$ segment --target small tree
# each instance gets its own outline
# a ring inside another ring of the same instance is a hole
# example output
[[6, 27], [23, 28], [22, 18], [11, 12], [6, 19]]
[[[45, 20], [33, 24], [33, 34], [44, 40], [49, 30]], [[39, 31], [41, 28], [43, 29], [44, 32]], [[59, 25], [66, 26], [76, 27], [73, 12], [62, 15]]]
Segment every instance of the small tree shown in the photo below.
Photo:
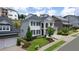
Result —
[[32, 38], [32, 30], [31, 32], [30, 27], [28, 27], [26, 35], [27, 39], [27, 41], [30, 41]]
[[47, 33], [48, 31], [48, 36], [49, 36], [53, 35], [55, 30], [53, 28], [49, 27], [48, 26]]

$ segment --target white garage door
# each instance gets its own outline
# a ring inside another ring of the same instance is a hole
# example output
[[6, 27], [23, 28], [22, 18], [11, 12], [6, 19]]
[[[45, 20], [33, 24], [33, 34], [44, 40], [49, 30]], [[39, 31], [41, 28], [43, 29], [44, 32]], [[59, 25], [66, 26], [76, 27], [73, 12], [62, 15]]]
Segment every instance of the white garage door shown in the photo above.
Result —
[[0, 39], [0, 50], [2, 48], [9, 47], [15, 45], [16, 45], [16, 38], [9, 38], [5, 39]]

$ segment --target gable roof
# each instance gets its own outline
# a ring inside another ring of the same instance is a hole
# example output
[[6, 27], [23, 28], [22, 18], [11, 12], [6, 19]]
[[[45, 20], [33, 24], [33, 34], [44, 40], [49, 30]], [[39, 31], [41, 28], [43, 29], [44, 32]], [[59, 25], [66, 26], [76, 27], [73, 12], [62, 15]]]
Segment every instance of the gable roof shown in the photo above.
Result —
[[71, 25], [68, 20], [69, 19], [66, 19], [60, 16], [51, 16], [57, 18], [58, 18], [58, 20], [62, 21], [63, 24], [67, 25]]
[[69, 20], [67, 19], [66, 19], [60, 16], [51, 16], [54, 17], [62, 21], [67, 22]]
[[39, 16], [40, 20], [46, 20], [46, 18], [50, 17], [50, 16], [46, 14], [43, 14]]
[[25, 19], [26, 20], [21, 21], [24, 22], [25, 22], [31, 19], [37, 20], [41, 20], [40, 19], [37, 15], [33, 14], [30, 14], [28, 15], [27, 16]]
[[67, 15], [62, 18], [71, 17], [79, 17], [79, 16], [71, 15]]

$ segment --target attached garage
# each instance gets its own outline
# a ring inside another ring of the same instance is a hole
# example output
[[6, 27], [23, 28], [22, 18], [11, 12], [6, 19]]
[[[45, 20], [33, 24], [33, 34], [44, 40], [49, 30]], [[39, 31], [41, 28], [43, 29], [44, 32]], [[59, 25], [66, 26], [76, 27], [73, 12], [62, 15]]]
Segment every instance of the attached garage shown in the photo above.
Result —
[[16, 39], [17, 41], [16, 37], [12, 38], [8, 38], [0, 39], [0, 49], [8, 47], [15, 45], [16, 45]]

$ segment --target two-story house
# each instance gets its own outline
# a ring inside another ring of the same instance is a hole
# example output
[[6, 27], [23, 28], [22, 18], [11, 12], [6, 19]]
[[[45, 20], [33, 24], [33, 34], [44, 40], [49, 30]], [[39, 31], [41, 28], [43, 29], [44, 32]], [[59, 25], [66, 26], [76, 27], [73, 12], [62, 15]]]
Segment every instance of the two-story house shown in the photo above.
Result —
[[[60, 17], [60, 18], [56, 16], [50, 16], [46, 14], [39, 16], [31, 14], [32, 15], [28, 15], [24, 21], [22, 23], [20, 34], [20, 36], [25, 36], [27, 31], [28, 27], [29, 26], [32, 32], [32, 36], [45, 35], [47, 35], [47, 28], [50, 27], [55, 28], [53, 29], [57, 30], [63, 27], [63, 24], [68, 25], [69, 24], [64, 24], [69, 22], [66, 21], [66, 19]], [[64, 19], [64, 20], [63, 21], [63, 19]], [[63, 23], [63, 22], [64, 22], [65, 23]]]

